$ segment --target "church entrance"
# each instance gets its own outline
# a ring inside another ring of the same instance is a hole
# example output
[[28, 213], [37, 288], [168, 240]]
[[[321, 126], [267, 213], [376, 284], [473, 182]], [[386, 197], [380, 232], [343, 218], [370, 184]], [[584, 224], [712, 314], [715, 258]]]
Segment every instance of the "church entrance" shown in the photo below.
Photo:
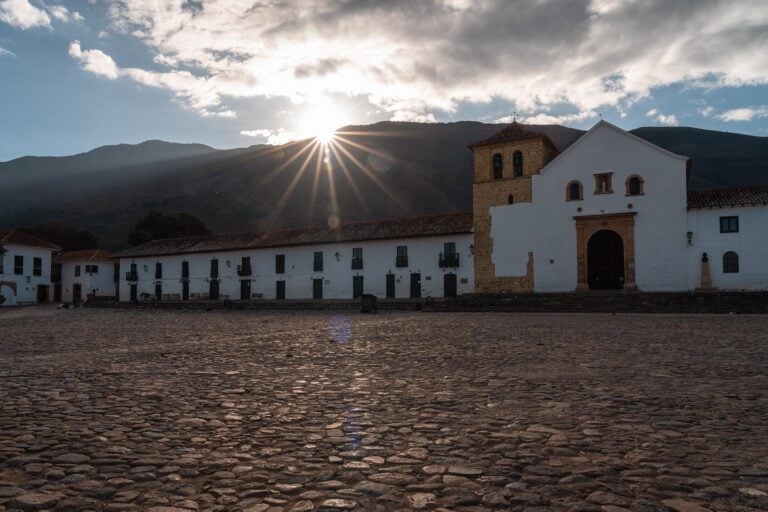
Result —
[[589, 289], [601, 290], [622, 289], [624, 284], [624, 243], [620, 235], [614, 231], [605, 229], [598, 231], [591, 236], [587, 245], [588, 273], [588, 281]]

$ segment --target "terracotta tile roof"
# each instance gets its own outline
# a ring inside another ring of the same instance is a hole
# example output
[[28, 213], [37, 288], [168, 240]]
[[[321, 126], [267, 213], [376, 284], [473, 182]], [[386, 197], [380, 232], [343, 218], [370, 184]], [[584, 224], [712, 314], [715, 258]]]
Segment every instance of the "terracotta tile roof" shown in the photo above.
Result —
[[72, 251], [62, 253], [53, 259], [57, 263], [79, 261], [103, 261], [108, 260], [112, 257], [112, 253], [99, 249], [92, 249], [88, 250]]
[[483, 146], [500, 144], [520, 140], [542, 138], [544, 142], [550, 145], [554, 148], [554, 144], [546, 133], [529, 131], [525, 126], [516, 122], [513, 122], [492, 136], [488, 138], [472, 143], [468, 147], [472, 149]]
[[60, 251], [61, 247], [42, 239], [26, 233], [17, 229], [8, 229], [4, 230], [0, 230], [0, 245], [5, 244], [10, 244], [26, 246], [38, 247], [52, 250], [53, 251]]
[[471, 212], [458, 213], [350, 223], [341, 225], [334, 229], [326, 226], [320, 226], [291, 229], [262, 233], [248, 233], [176, 238], [157, 240], [119, 252], [113, 258], [139, 257], [236, 250], [358, 241], [365, 241], [471, 233], [473, 217]]
[[768, 205], [768, 184], [759, 186], [718, 189], [705, 190], [699, 191], [689, 191], [687, 197], [688, 205], [688, 209], [716, 208], [742, 206]]

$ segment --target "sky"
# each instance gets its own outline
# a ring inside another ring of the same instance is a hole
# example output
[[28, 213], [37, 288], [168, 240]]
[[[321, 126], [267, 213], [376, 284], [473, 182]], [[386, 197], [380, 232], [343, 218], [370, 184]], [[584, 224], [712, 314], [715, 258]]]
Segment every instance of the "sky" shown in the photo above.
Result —
[[768, 5], [765, 0], [281, 0], [0, 0], [0, 162], [26, 155], [68, 155], [106, 144], [135, 143], [150, 139], [204, 143], [220, 149], [281, 142], [314, 136], [347, 124], [368, 124], [385, 120], [429, 122], [477, 121], [558, 124], [585, 129], [602, 118], [628, 130], [642, 126], [686, 126], [768, 136]]

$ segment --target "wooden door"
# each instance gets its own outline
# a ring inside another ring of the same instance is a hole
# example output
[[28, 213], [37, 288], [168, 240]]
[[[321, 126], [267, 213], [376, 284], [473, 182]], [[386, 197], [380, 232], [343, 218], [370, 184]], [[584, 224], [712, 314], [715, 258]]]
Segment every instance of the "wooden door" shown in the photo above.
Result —
[[318, 300], [323, 299], [323, 279], [319, 278], [315, 278], [317, 279], [313, 279], [313, 299]]
[[386, 274], [386, 298], [395, 298], [395, 274]]
[[410, 294], [411, 298], [421, 298], [421, 273], [412, 273], [410, 276]]
[[241, 285], [240, 290], [240, 300], [250, 300], [251, 296], [251, 279], [245, 279], [240, 281]]

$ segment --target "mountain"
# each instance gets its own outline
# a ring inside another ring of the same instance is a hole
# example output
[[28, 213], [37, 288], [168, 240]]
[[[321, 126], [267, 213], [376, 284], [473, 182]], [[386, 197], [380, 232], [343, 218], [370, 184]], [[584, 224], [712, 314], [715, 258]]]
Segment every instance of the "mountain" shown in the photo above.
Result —
[[[467, 210], [471, 208], [472, 180], [472, 155], [466, 145], [496, 133], [501, 126], [476, 122], [439, 123], [431, 124], [384, 122], [363, 126], [350, 126], [341, 130], [335, 144], [327, 150], [308, 140], [277, 146], [259, 146], [221, 151], [202, 145], [149, 141], [136, 145], [107, 146], [69, 157], [25, 157], [0, 164], [0, 227], [25, 225], [55, 220], [97, 233], [105, 249], [125, 248], [127, 234], [134, 223], [151, 209], [190, 212], [202, 219], [213, 232], [231, 232], [332, 223], [334, 215], [345, 221]], [[768, 138], [686, 128], [639, 128], [632, 133], [674, 152], [693, 157], [691, 189], [768, 183]], [[547, 133], [561, 152], [585, 132], [557, 125], [529, 127]]]

